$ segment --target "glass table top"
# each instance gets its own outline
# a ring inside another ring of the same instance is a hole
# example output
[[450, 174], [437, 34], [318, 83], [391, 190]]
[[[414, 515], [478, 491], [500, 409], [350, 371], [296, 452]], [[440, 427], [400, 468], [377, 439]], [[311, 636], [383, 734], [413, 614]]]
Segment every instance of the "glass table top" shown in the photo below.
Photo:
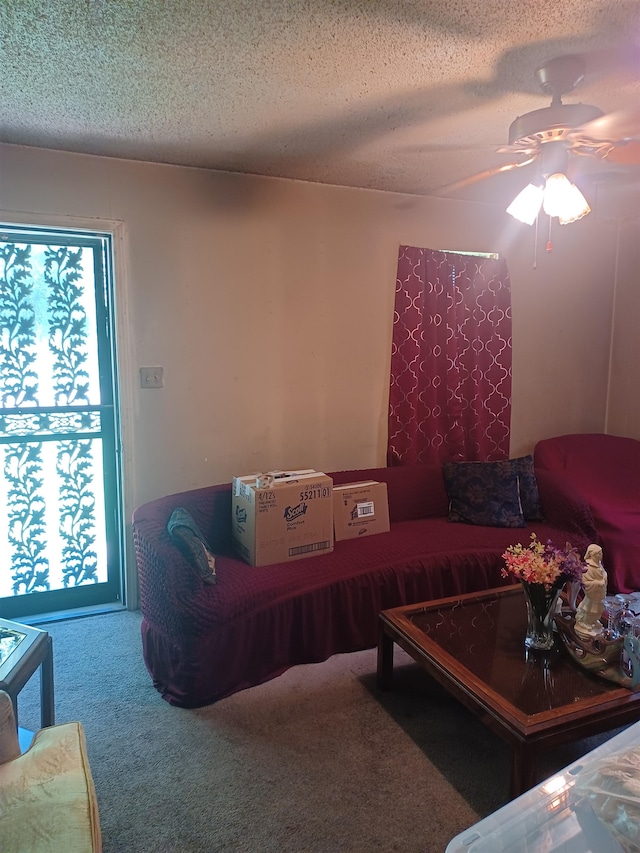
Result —
[[523, 714], [529, 716], [554, 710], [560, 707], [601, 697], [608, 692], [619, 693], [622, 688], [582, 669], [569, 655], [558, 637], [554, 649], [548, 652], [532, 652], [525, 647], [526, 609], [524, 597], [519, 587], [504, 592], [466, 598], [435, 606], [425, 605], [419, 608], [406, 608], [404, 617], [436, 647], [436, 657], [441, 650]]
[[21, 631], [0, 626], [0, 665], [2, 665], [25, 638], [27, 635]]

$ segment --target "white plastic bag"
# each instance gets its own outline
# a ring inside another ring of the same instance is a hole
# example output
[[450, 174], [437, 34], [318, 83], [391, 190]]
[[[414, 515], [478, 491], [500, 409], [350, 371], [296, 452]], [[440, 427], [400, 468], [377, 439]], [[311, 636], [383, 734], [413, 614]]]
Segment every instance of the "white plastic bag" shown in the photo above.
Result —
[[577, 774], [575, 784], [571, 791], [572, 806], [587, 837], [590, 829], [597, 831], [593, 823], [593, 815], [606, 828], [611, 836], [625, 853], [640, 853], [640, 746], [614, 753], [606, 758], [598, 760], [586, 767]]

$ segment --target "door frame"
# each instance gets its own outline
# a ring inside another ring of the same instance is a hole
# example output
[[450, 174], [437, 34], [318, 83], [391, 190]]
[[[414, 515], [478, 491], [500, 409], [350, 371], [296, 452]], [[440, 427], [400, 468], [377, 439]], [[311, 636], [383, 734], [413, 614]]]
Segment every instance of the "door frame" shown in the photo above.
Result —
[[[135, 376], [130, 306], [131, 302], [128, 272], [128, 243], [125, 221], [75, 217], [64, 215], [47, 215], [0, 209], [0, 220], [8, 225], [27, 227], [107, 233], [111, 235], [113, 254], [112, 261], [113, 287], [112, 323], [114, 331], [113, 358], [116, 377], [115, 390], [117, 400], [120, 435], [115, 439], [120, 471], [120, 510], [122, 529], [122, 605], [114, 605], [118, 610], [122, 606], [129, 610], [136, 610], [139, 606], [139, 595], [132, 536], [131, 522], [135, 489], [132, 453], [134, 430], [134, 414], [136, 405], [134, 380]], [[80, 608], [77, 613], [84, 616], [94, 608]], [[97, 605], [95, 611], [104, 612], [105, 605]], [[53, 618], [51, 614], [44, 614], [43, 619]], [[39, 617], [30, 617], [29, 621], [38, 621]], [[64, 611], [65, 616], [74, 614]]]

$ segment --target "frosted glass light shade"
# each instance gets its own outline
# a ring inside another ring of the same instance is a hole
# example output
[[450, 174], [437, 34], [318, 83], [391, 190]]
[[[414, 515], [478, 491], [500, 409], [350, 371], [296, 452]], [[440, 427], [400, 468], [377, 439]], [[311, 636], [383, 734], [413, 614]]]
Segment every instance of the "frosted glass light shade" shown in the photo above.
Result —
[[589, 213], [590, 208], [586, 200], [578, 188], [570, 182], [564, 174], [558, 173], [548, 176], [544, 190], [543, 207], [544, 211], [550, 216], [556, 216], [561, 224], [566, 224], [574, 221]]
[[535, 221], [543, 202], [543, 198], [544, 190], [542, 186], [533, 184], [528, 184], [516, 197], [505, 211], [523, 223], [530, 225]]
[[558, 219], [560, 224], [567, 224], [581, 218], [589, 213], [591, 209], [587, 201], [579, 189], [571, 183], [570, 188], [570, 195], [564, 208], [563, 213], [559, 215]]
[[534, 223], [541, 207], [547, 215], [558, 218], [560, 224], [567, 224], [577, 220], [590, 212], [590, 208], [585, 198], [577, 187], [569, 181], [563, 173], [554, 173], [547, 178], [544, 187], [540, 184], [528, 184], [516, 197], [507, 209], [508, 213], [518, 220], [530, 225]]

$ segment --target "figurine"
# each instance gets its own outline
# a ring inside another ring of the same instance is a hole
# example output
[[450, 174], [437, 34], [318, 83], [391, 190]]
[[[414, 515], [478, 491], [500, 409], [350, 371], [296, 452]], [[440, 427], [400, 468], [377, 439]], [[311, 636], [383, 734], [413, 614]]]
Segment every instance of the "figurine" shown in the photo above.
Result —
[[602, 547], [592, 543], [587, 549], [584, 559], [587, 567], [582, 579], [585, 594], [582, 600], [578, 605], [575, 617], [575, 631], [579, 636], [588, 637], [598, 637], [603, 634], [603, 624], [599, 621], [604, 609], [607, 586], [607, 574], [602, 563]]

